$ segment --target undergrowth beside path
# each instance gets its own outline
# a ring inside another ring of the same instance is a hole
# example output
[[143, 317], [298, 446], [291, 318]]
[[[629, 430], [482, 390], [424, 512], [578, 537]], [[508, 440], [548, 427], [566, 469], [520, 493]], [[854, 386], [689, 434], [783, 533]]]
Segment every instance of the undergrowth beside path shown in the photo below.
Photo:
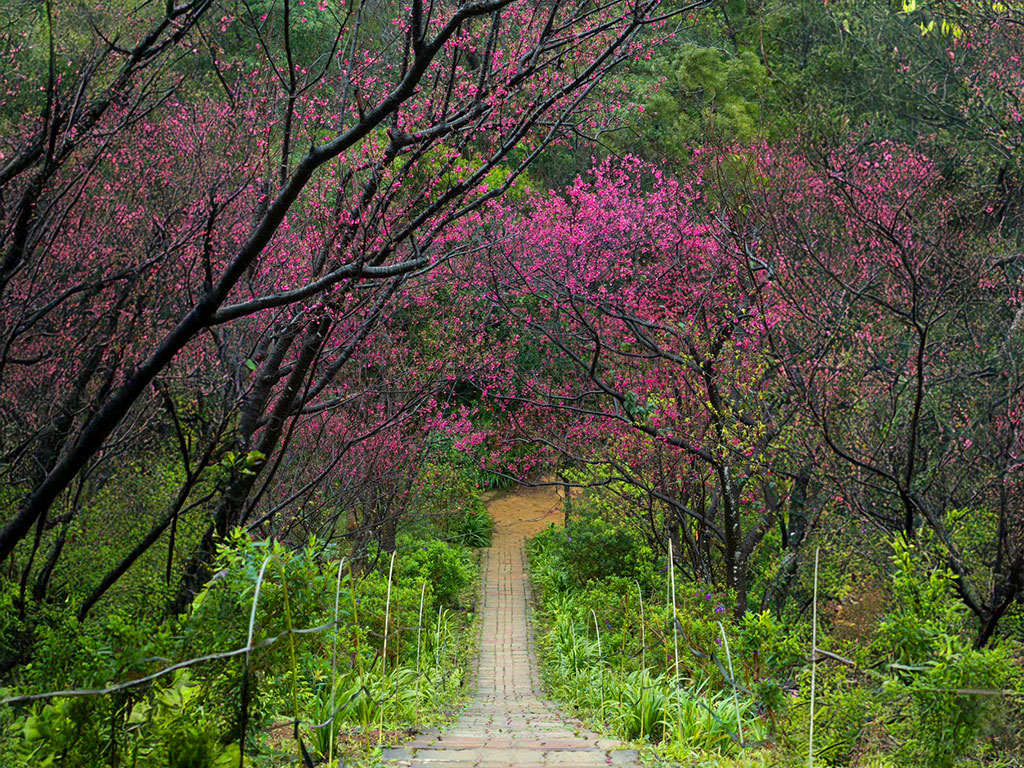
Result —
[[33, 658], [0, 693], [1, 765], [81, 767], [120, 765], [183, 768], [225, 768], [229, 766], [335, 765], [379, 762], [382, 745], [394, 744], [421, 730], [451, 722], [463, 705], [477, 637], [476, 602], [481, 548], [489, 545], [492, 523], [477, 494], [464, 494], [462, 504], [452, 507], [444, 500], [419, 498], [421, 507], [434, 506], [428, 523], [409, 526], [398, 536], [394, 553], [372, 546], [356, 558], [349, 549], [312, 538], [301, 548], [236, 532], [220, 547], [213, 579], [200, 591], [189, 612], [154, 624], [118, 611], [80, 622], [65, 613], [40, 622]]
[[[811, 666], [811, 615], [787, 623], [766, 611], [733, 615], [730, 596], [682, 578], [664, 555], [655, 555], [636, 535], [607, 515], [590, 515], [585, 497], [576, 505], [569, 529], [552, 525], [528, 542], [531, 574], [537, 596], [541, 669], [547, 691], [600, 733], [635, 744], [648, 764], [726, 767], [738, 766], [805, 766], [847, 764], [875, 768], [901, 768], [1017, 765], [1012, 724], [1022, 702], [1021, 672], [1009, 642], [978, 651], [956, 628], [961, 610], [953, 597], [945, 570], [923, 568], [915, 548], [897, 544], [892, 560], [894, 569], [891, 605], [876, 625], [871, 643], [834, 637], [826, 620], [817, 628], [817, 665]], [[811, 744], [812, 700], [814, 727]]]

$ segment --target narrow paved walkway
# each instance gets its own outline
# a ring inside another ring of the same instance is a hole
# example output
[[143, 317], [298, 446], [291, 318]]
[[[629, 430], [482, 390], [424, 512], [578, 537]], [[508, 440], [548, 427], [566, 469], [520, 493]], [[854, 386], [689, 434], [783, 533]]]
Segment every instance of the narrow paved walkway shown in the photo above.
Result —
[[577, 768], [634, 765], [635, 754], [584, 730], [578, 722], [563, 719], [549, 702], [543, 700], [535, 654], [531, 616], [531, 592], [525, 565], [525, 538], [551, 521], [558, 521], [558, 497], [549, 489], [522, 490], [496, 500], [490, 507], [496, 523], [492, 548], [487, 552], [483, 571], [481, 639], [476, 678], [477, 690], [467, 710], [450, 730], [438, 736], [421, 736], [398, 750], [388, 750], [385, 756], [391, 766], [430, 766], [434, 768], [487, 768], [559, 766]]

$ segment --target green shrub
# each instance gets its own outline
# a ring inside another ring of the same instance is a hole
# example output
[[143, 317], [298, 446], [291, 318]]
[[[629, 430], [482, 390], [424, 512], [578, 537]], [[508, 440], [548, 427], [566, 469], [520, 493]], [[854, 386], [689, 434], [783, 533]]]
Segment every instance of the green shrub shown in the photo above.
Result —
[[565, 560], [576, 582], [581, 585], [591, 581], [614, 576], [648, 583], [653, 569], [653, 556], [649, 548], [640, 542], [636, 535], [622, 526], [610, 523], [595, 515], [573, 520], [566, 538]]
[[183, 669], [170, 680], [160, 682], [148, 693], [100, 697], [58, 698], [49, 703], [36, 705], [12, 726], [11, 733], [18, 738], [15, 758], [21, 765], [79, 767], [113, 764], [126, 760], [136, 766], [195, 768], [219, 768], [238, 764], [238, 743], [225, 745], [221, 738], [222, 724], [202, 705], [207, 693]]
[[785, 713], [789, 702], [784, 689], [785, 682], [790, 679], [803, 661], [807, 648], [800, 635], [787, 628], [769, 612], [747, 613], [740, 622], [733, 645], [732, 651], [737, 664], [737, 671], [748, 689], [753, 693], [756, 707], [767, 716], [774, 731], [779, 717]]
[[1006, 648], [997, 646], [976, 650], [965, 633], [965, 608], [954, 596], [954, 575], [945, 569], [932, 567], [925, 552], [898, 539], [894, 543], [893, 608], [882, 620], [876, 643], [892, 663], [893, 674], [886, 687], [904, 713], [892, 730], [903, 741], [897, 756], [903, 766], [924, 765], [947, 768], [980, 749], [980, 739], [997, 731], [1005, 709], [999, 696], [965, 694], [964, 689], [998, 690], [1021, 685], [1020, 672]]
[[588, 516], [573, 521], [569, 531], [551, 526], [534, 537], [528, 545], [531, 558], [531, 570], [535, 582], [543, 589], [562, 591], [572, 588], [584, 588], [588, 583], [615, 578], [642, 585], [645, 594], [650, 591], [654, 578], [654, 558], [650, 548], [641, 542], [635, 534], [620, 526], [609, 523], [596, 516]]
[[472, 582], [474, 575], [474, 568], [471, 554], [466, 548], [451, 545], [441, 541], [432, 541], [404, 550], [395, 566], [405, 584], [424, 583], [430, 585], [432, 599], [428, 604], [434, 612], [440, 607], [450, 608], [456, 606], [461, 595]]

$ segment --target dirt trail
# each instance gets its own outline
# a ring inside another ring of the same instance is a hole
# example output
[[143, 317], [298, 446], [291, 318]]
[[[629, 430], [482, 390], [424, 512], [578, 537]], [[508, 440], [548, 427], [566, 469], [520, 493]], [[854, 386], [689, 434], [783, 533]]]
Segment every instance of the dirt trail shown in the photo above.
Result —
[[562, 497], [557, 486], [533, 487], [519, 488], [509, 492], [496, 492], [485, 494], [484, 499], [495, 524], [495, 535], [511, 534], [524, 538], [531, 537], [551, 524], [562, 526], [564, 520], [562, 510]]
[[560, 498], [552, 487], [520, 489], [497, 496], [487, 504], [496, 524], [491, 548], [486, 553], [483, 567], [480, 651], [476, 668], [476, 691], [466, 711], [451, 729], [440, 735], [421, 736], [399, 749], [386, 751], [385, 758], [391, 766], [431, 766], [435, 768], [512, 768], [537, 768], [542, 767], [589, 768], [608, 765], [635, 766], [635, 751], [615, 749], [620, 745], [585, 731], [577, 721], [564, 719], [543, 696], [539, 680], [531, 620], [532, 598], [525, 560], [525, 539], [552, 523], [562, 524]]

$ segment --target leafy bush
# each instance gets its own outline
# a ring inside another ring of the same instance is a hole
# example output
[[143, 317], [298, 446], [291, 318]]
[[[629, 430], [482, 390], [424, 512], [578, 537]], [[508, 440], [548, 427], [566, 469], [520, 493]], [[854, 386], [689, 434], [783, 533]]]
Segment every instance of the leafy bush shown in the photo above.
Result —
[[746, 686], [753, 694], [756, 708], [767, 715], [774, 731], [777, 726], [779, 716], [785, 712], [789, 703], [785, 690], [804, 658], [806, 646], [799, 634], [788, 629], [768, 611], [756, 613], [749, 612], [741, 619], [733, 645], [733, 652], [739, 661], [740, 674]]
[[428, 603], [435, 613], [438, 607], [450, 608], [456, 606], [460, 597], [473, 580], [474, 568], [471, 555], [465, 548], [451, 545], [441, 541], [433, 541], [404, 550], [396, 566], [402, 579], [410, 579], [417, 584], [424, 583], [430, 585], [433, 599]]
[[599, 495], [586, 496], [573, 505], [574, 515], [568, 528], [564, 550], [566, 564], [571, 570], [578, 585], [610, 577], [619, 577], [643, 584], [646, 590], [651, 584], [655, 568], [655, 557], [649, 546], [627, 522], [619, 516], [613, 506]]
[[953, 574], [944, 569], [931, 567], [923, 551], [898, 539], [894, 543], [893, 609], [882, 621], [877, 642], [892, 661], [893, 676], [886, 684], [887, 691], [903, 704], [906, 714], [894, 730], [903, 740], [898, 756], [905, 766], [924, 764], [944, 768], [956, 765], [961, 758], [979, 749], [979, 738], [997, 733], [1004, 710], [999, 696], [971, 695], [965, 689], [999, 690], [1021, 685], [1020, 673], [1006, 648], [998, 646], [974, 650], [964, 632], [964, 606], [954, 598]]
[[221, 724], [203, 704], [206, 693], [184, 669], [170, 680], [158, 683], [151, 692], [138, 699], [129, 694], [98, 698], [56, 698], [52, 702], [37, 705], [11, 729], [17, 740], [17, 762], [28, 765], [91, 766], [116, 763], [124, 756], [137, 766], [185, 768], [222, 768], [239, 765], [238, 743], [225, 745], [221, 737]]
[[645, 592], [649, 591], [654, 571], [653, 554], [633, 533], [622, 527], [608, 523], [595, 515], [574, 520], [569, 531], [551, 526], [531, 540], [530, 549], [535, 561], [534, 578], [546, 586], [562, 591], [570, 588], [582, 588], [589, 582], [617, 578], [642, 584]]
[[[833, 766], [849, 765], [854, 755], [864, 751], [869, 744], [874, 723], [884, 716], [886, 703], [878, 691], [866, 686], [844, 666], [819, 662], [816, 671], [814, 750], [817, 763]], [[810, 699], [810, 667], [804, 667], [797, 679], [797, 699], [791, 703], [789, 725], [785, 742], [795, 754], [807, 755], [808, 746]]]
[[616, 576], [632, 580], [647, 579], [652, 559], [650, 550], [640, 544], [636, 537], [624, 528], [606, 522], [597, 516], [574, 520], [567, 537], [566, 559], [576, 580], [581, 584], [611, 576]]

